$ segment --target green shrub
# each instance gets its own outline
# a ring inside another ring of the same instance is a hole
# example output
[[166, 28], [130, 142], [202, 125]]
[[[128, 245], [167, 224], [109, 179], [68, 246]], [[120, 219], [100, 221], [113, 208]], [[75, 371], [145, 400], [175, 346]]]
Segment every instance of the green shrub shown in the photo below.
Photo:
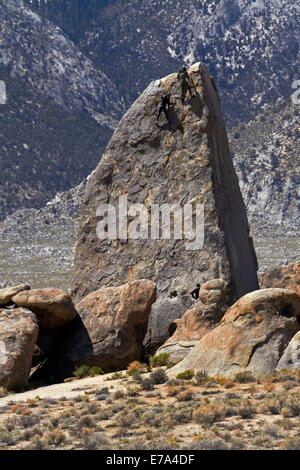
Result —
[[86, 365], [82, 365], [78, 367], [73, 371], [73, 375], [78, 378], [83, 378], [89, 376], [90, 372], [90, 368]]
[[194, 371], [192, 370], [187, 370], [183, 372], [178, 374], [176, 377], [177, 379], [184, 380], [191, 380], [194, 376]]
[[92, 375], [104, 375], [105, 373], [101, 367], [94, 366], [89, 369], [89, 374]]
[[165, 366], [168, 364], [170, 355], [169, 353], [162, 353], [158, 355], [151, 358], [150, 362], [152, 367], [160, 367]]

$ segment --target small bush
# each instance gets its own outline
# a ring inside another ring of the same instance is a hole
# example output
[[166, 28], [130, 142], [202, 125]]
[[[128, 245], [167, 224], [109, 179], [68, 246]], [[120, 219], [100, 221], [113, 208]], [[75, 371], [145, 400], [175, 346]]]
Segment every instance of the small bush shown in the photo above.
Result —
[[150, 363], [152, 367], [160, 367], [165, 366], [168, 364], [170, 355], [169, 353], [162, 353], [158, 355], [153, 357], [150, 359]]
[[176, 377], [177, 379], [182, 380], [191, 380], [194, 376], [194, 371], [192, 370], [187, 370], [183, 372], [178, 374]]
[[93, 434], [84, 436], [84, 449], [89, 450], [104, 450], [109, 449], [110, 445], [109, 446], [109, 442], [103, 433], [98, 432]]
[[7, 390], [5, 388], [1, 387], [0, 388], [0, 398], [7, 396], [9, 394]]
[[83, 378], [89, 376], [90, 372], [90, 368], [86, 365], [82, 365], [78, 367], [73, 371], [73, 375], [78, 378]]
[[245, 371], [244, 372], [240, 372], [235, 375], [234, 380], [235, 382], [242, 383], [246, 383], [255, 382], [256, 380], [251, 371]]
[[300, 438], [293, 438], [295, 437], [291, 438], [285, 442], [283, 444], [283, 449], [286, 450], [300, 450]]
[[85, 415], [81, 417], [79, 421], [79, 426], [82, 427], [90, 428], [95, 426], [95, 424], [92, 418], [88, 415]]
[[66, 441], [66, 435], [60, 430], [49, 431], [45, 436], [45, 440], [47, 444], [52, 445], [57, 445], [61, 444]]
[[208, 377], [206, 372], [204, 371], [198, 371], [195, 375], [195, 379], [197, 384], [200, 385], [204, 385]]
[[191, 401], [193, 399], [194, 393], [190, 390], [188, 390], [181, 393], [177, 396], [177, 400], [180, 402], [187, 401]]
[[155, 385], [163, 384], [163, 383], [167, 382], [168, 378], [164, 370], [162, 369], [158, 369], [152, 373], [149, 378], [151, 382]]
[[89, 375], [104, 375], [105, 373], [101, 367], [94, 366], [89, 369]]
[[125, 394], [124, 393], [122, 390], [118, 390], [114, 393], [113, 397], [114, 399], [118, 399], [123, 398]]
[[15, 441], [12, 432], [8, 431], [4, 429], [0, 429], [0, 444], [13, 445], [14, 445]]
[[140, 384], [143, 390], [147, 391], [151, 391], [154, 390], [154, 386], [152, 381], [148, 378], [144, 379], [143, 379]]

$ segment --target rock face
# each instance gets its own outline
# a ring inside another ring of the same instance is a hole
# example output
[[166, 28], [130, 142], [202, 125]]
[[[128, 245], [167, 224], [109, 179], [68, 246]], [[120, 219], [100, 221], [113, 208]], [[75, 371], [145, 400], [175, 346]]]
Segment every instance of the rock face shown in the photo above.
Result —
[[27, 291], [22, 291], [11, 298], [13, 302], [20, 307], [24, 307], [35, 313], [38, 319], [41, 328], [56, 328], [64, 325], [70, 322], [75, 318], [77, 314], [71, 298], [67, 293], [58, 289], [46, 288], [44, 289], [38, 289]]
[[276, 368], [277, 370], [290, 369], [296, 369], [300, 368], [300, 332], [297, 332], [295, 336], [292, 339], [285, 351], [278, 364]]
[[[231, 285], [231, 304], [241, 296], [258, 288], [256, 256], [251, 238], [245, 209], [230, 154], [225, 127], [217, 94], [205, 65], [198, 63], [188, 69], [194, 84], [194, 98], [188, 99], [182, 106], [180, 85], [176, 73], [153, 82], [149, 86], [123, 117], [100, 162], [89, 181], [83, 203], [83, 210], [75, 253], [75, 271], [72, 292], [77, 300], [102, 286], [115, 286], [131, 280], [149, 279], [155, 282], [158, 288], [158, 299], [152, 310], [145, 342], [148, 352], [154, 352], [168, 337], [168, 327], [173, 320], [181, 317], [191, 304], [190, 292], [198, 282], [202, 284], [211, 279], [222, 278]], [[197, 229], [198, 248], [191, 248], [188, 230], [177, 239], [172, 228], [169, 238], [164, 229], [168, 221], [168, 215], [160, 218], [160, 233], [150, 230], [155, 220], [155, 208], [160, 210], [176, 204], [176, 215], [183, 215], [185, 205], [190, 204], [195, 212], [198, 204], [199, 214]], [[105, 222], [101, 219], [103, 205], [108, 204], [116, 211], [117, 235], [109, 232], [106, 239], [98, 233]], [[156, 125], [157, 110], [162, 94], [171, 92], [171, 99], [176, 101], [169, 113], [169, 123], [162, 115], [160, 124]], [[127, 229], [123, 214], [119, 209], [120, 196], [127, 197], [129, 216]], [[137, 206], [143, 215], [141, 234], [137, 234]], [[202, 247], [201, 212], [204, 205], [204, 244]], [[149, 214], [148, 223], [143, 224]]]
[[300, 296], [292, 291], [281, 289], [264, 289], [246, 295], [233, 305], [226, 313], [218, 326], [199, 341], [188, 356], [181, 362], [170, 370], [170, 375], [175, 376], [180, 372], [188, 369], [199, 370], [204, 370], [210, 375], [218, 375], [232, 378], [237, 372], [248, 370], [257, 376], [272, 373], [275, 369], [285, 349], [297, 331], [300, 327]]
[[75, 306], [79, 314], [71, 323], [62, 327], [60, 340], [48, 360], [35, 375], [34, 379], [56, 381], [62, 380], [71, 375], [77, 365], [84, 364], [101, 367], [105, 370], [111, 370], [124, 368], [131, 362], [135, 360], [142, 360], [143, 348], [142, 344], [146, 331], [151, 307], [156, 299], [156, 286], [152, 281], [142, 280], [138, 281], [132, 281], [120, 287], [102, 288], [88, 295]]
[[152, 281], [143, 280], [139, 281], [132, 281], [120, 287], [103, 288], [90, 294], [81, 301], [76, 307], [89, 334], [93, 347], [93, 354], [89, 357], [85, 357], [84, 362], [93, 365], [98, 365], [107, 370], [125, 367], [134, 360], [140, 360], [142, 357], [142, 345], [148, 325], [148, 319], [151, 309], [152, 304], [156, 301], [156, 286]]
[[11, 301], [12, 297], [18, 293], [25, 290], [29, 290], [31, 288], [27, 285], [23, 284], [15, 286], [1, 289], [0, 290], [0, 307], [2, 307], [7, 305], [12, 302]]
[[170, 326], [170, 334], [176, 328], [175, 332], [171, 336], [156, 352], [156, 356], [162, 353], [169, 353], [170, 355], [169, 359], [172, 361], [177, 361], [181, 360], [188, 355], [201, 338], [217, 326], [218, 323], [224, 315], [226, 308], [223, 303], [204, 305], [199, 301], [194, 307], [186, 311], [182, 318], [174, 321]]
[[288, 289], [293, 290], [300, 294], [300, 261], [295, 262], [295, 263], [285, 266], [276, 267], [262, 274], [259, 278], [261, 288], [268, 288], [275, 287]]
[[202, 285], [200, 290], [199, 293], [199, 298], [203, 304], [210, 304], [219, 302], [223, 299], [226, 287], [226, 282], [222, 279], [216, 279], [207, 282], [203, 285]]
[[30, 371], [34, 346], [38, 336], [39, 329], [37, 320], [34, 314], [25, 309], [20, 308], [9, 311], [0, 311], [0, 385], [10, 390], [20, 388], [26, 385]]

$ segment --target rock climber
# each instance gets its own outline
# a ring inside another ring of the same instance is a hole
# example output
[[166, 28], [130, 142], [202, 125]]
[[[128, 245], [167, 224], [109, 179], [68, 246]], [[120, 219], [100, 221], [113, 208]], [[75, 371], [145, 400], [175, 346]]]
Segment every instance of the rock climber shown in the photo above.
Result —
[[164, 112], [167, 120], [169, 120], [169, 106], [171, 105], [170, 98], [170, 93], [166, 93], [162, 96], [160, 105], [158, 110], [157, 121], [157, 123], [162, 112]]
[[196, 290], [195, 288], [191, 293], [192, 297], [196, 300], [195, 301], [191, 306], [189, 309], [191, 309], [199, 302], [200, 302], [199, 296], [200, 286], [201, 288], [200, 284], [197, 284]]
[[195, 288], [191, 293], [192, 297], [196, 300], [200, 298], [199, 297], [200, 286], [201, 288], [200, 284], [197, 284], [196, 290]]
[[182, 69], [180, 69], [177, 75], [177, 79], [180, 80], [181, 84], [181, 100], [183, 105], [186, 97], [187, 92], [188, 90], [192, 99], [194, 96], [192, 92], [192, 88], [189, 83], [190, 79], [189, 75], [187, 71], [186, 67], [182, 67]]

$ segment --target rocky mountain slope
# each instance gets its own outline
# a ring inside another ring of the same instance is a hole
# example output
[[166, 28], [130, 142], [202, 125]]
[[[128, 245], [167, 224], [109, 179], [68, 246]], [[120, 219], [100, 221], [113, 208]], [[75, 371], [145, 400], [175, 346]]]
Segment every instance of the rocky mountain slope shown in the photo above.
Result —
[[53, 197], [58, 191], [63, 191], [77, 184], [90, 173], [98, 162], [115, 125], [122, 113], [123, 105], [112, 82], [84, 56], [59, 28], [26, 8], [21, 8], [19, 2], [5, 2], [0, 4], [1, 29], [0, 34], [0, 81], [5, 84], [6, 95], [0, 106], [0, 219], [20, 207], [40, 207]]
[[26, 3], [43, 15], [58, 23], [70, 37], [78, 43], [82, 51], [113, 80], [128, 107], [151, 80], [172, 72], [183, 63], [189, 65], [197, 61], [205, 62], [214, 76], [220, 90], [226, 122], [228, 127], [252, 116], [266, 103], [275, 103], [278, 98], [287, 97], [292, 93], [291, 88], [293, 80], [299, 79], [299, 40], [300, 6], [298, 1], [292, 0], [205, 0], [201, 1], [185, 0], [183, 9], [182, 3], [175, 0], [131, 0], [127, 2], [116, 0], [96, 2], [92, 0], [42, 0], [38, 2], [34, 0], [26, 0]]
[[281, 226], [299, 228], [300, 200], [299, 149], [299, 139], [300, 135], [298, 107], [290, 101], [281, 100], [275, 106], [267, 106], [252, 120], [246, 123], [242, 123], [230, 131], [230, 143], [234, 164], [239, 178], [239, 182], [251, 224], [258, 226], [262, 221]]

